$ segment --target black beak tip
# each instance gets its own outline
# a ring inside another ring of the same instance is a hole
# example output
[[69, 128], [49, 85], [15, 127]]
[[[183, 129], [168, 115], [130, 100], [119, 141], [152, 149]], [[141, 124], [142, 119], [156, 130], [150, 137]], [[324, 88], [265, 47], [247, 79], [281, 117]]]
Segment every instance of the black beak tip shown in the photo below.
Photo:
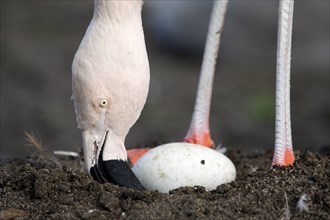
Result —
[[128, 161], [120, 160], [109, 160], [105, 161], [101, 160], [89, 170], [93, 178], [97, 181], [103, 183], [109, 182], [123, 187], [139, 190], [144, 190], [144, 188], [140, 182], [132, 171], [127, 162]]

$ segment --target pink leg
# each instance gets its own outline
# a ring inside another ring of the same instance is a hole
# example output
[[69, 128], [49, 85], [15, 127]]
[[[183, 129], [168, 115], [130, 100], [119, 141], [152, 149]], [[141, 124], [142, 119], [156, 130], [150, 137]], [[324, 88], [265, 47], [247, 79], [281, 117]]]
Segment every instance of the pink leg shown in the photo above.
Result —
[[281, 148], [281, 150], [284, 149], [284, 151], [280, 151], [275, 149], [274, 157], [273, 159], [272, 166], [278, 165], [279, 166], [289, 166], [294, 164], [295, 158], [292, 147], [283, 147], [285, 148]]
[[202, 64], [194, 110], [190, 127], [184, 141], [191, 143], [199, 144], [208, 147], [214, 147], [214, 143], [210, 136], [209, 121], [209, 117], [211, 101], [213, 82], [217, 58], [220, 45], [220, 39], [223, 28], [224, 21], [227, 8], [228, 0], [222, 1], [214, 1], [214, 3], [209, 26]]
[[185, 142], [197, 144], [202, 145], [207, 147], [212, 148], [214, 147], [214, 143], [211, 137], [210, 133], [209, 128], [207, 128], [200, 131], [198, 131], [194, 129], [190, 129], [188, 132], [188, 133], [184, 139]]
[[276, 108], [275, 147], [272, 165], [286, 166], [294, 164], [295, 159], [292, 146], [291, 126], [290, 101], [290, 78], [291, 56], [292, 27], [294, 0], [281, 0], [279, 10], [279, 22], [278, 35], [277, 56], [276, 79]]

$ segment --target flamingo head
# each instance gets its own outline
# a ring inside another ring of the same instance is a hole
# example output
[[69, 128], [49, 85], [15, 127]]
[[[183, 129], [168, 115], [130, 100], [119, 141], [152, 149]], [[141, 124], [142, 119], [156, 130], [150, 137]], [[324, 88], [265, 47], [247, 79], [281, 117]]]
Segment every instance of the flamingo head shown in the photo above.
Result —
[[149, 66], [142, 27], [141, 14], [142, 2], [100, 1], [95, 4], [94, 16], [81, 43], [79, 48], [75, 55], [72, 67], [72, 83], [73, 99], [77, 118], [78, 128], [82, 130], [82, 137], [86, 170], [97, 180], [101, 182], [111, 182], [126, 187], [139, 189], [143, 188], [138, 180], [132, 172], [127, 162], [127, 154], [124, 143], [127, 133], [139, 117], [147, 98], [149, 83]]

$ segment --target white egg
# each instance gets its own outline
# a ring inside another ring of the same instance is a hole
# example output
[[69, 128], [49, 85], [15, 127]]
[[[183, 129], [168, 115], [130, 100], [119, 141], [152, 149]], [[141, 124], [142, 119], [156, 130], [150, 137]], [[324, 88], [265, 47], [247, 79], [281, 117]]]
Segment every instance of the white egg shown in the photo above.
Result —
[[219, 185], [230, 182], [235, 180], [236, 176], [236, 170], [234, 164], [223, 154], [203, 146], [194, 144], [179, 142], [181, 143], [171, 143], [159, 146], [151, 150], [141, 157], [133, 167], [132, 169], [135, 174], [142, 184], [147, 190], [157, 190], [163, 193], [167, 193], [171, 190], [183, 186], [204, 186], [208, 190], [213, 190]]

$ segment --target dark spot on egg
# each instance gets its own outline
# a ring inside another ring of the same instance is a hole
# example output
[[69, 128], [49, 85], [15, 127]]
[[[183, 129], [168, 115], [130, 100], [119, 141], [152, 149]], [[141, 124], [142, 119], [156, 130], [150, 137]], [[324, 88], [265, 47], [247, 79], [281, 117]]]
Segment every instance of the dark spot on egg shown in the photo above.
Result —
[[160, 172], [160, 178], [165, 178], [166, 176], [166, 174], [162, 172], [161, 174]]
[[200, 164], [201, 163], [203, 166], [205, 164], [205, 160], [201, 160]]

